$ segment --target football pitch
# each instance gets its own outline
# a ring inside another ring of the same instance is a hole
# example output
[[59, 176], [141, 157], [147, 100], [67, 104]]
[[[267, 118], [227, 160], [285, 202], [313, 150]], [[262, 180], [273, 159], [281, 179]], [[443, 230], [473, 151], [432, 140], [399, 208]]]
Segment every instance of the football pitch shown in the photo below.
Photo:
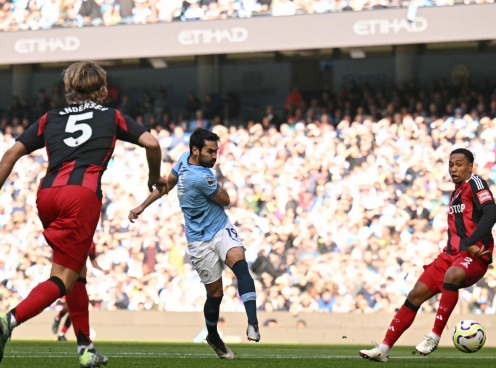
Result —
[[[253, 344], [231, 344], [231, 348], [237, 355], [237, 359], [229, 361], [219, 359], [207, 344], [155, 343], [122, 343], [96, 342], [96, 348], [109, 357], [108, 368], [151, 368], [174, 367], [186, 368], [193, 367], [205, 368], [212, 367], [280, 367], [288, 368], [299, 367], [335, 367], [339, 368], [356, 367], [376, 367], [378, 363], [370, 362], [359, 358], [358, 353], [360, 346], [291, 345]], [[5, 354], [1, 368], [43, 368], [47, 367], [68, 368], [78, 368], [79, 363], [75, 353], [75, 342], [35, 341], [18, 341], [9, 342], [5, 350]], [[392, 352], [389, 362], [384, 364], [389, 367], [425, 367], [446, 368], [474, 366], [472, 367], [488, 368], [496, 366], [496, 348], [485, 348], [474, 354], [466, 354], [459, 352], [454, 348], [440, 348], [427, 358], [412, 354], [413, 348], [397, 347]]]

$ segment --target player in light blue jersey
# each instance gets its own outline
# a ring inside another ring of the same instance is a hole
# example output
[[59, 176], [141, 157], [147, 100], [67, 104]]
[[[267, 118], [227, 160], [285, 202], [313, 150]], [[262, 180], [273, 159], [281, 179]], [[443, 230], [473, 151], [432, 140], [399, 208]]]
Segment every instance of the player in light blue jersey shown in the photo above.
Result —
[[234, 227], [230, 222], [223, 207], [230, 205], [229, 195], [218, 183], [211, 169], [216, 162], [219, 136], [205, 129], [197, 128], [190, 137], [190, 151], [183, 154], [168, 177], [167, 189], [161, 192], [157, 189], [138, 207], [130, 211], [129, 218], [132, 223], [153, 202], [177, 186], [177, 192], [181, 208], [184, 214], [186, 235], [192, 263], [206, 289], [207, 295], [204, 312], [208, 334], [206, 339], [209, 344], [221, 358], [232, 359], [236, 356], [222, 341], [217, 330], [217, 325], [223, 293], [222, 274], [224, 264], [231, 268], [238, 280], [238, 290], [248, 317], [247, 340], [259, 342], [260, 338], [256, 309], [256, 296], [254, 282], [249, 272], [248, 265], [245, 259], [245, 250]]

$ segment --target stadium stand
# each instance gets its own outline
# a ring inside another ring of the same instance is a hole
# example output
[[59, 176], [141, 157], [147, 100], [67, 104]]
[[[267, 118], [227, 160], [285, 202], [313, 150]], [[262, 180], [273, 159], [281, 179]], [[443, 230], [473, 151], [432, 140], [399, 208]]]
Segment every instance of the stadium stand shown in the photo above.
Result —
[[370, 10], [409, 7], [407, 6], [421, 7], [493, 3], [493, 0], [418, 0], [407, 1], [395, 0], [236, 0], [73, 0], [21, 0], [17, 1], [0, 0], [0, 31], [35, 30], [57, 28], [72, 28], [88, 26], [111, 26], [121, 24], [154, 24], [163, 22], [224, 19], [235, 18], [249, 18], [255, 16], [284, 16], [304, 14], [319, 14], [331, 12]]
[[[371, 313], [377, 311], [393, 312], [420, 274], [423, 266], [433, 260], [446, 241], [446, 219], [448, 196], [452, 188], [447, 171], [447, 159], [452, 148], [467, 146], [476, 154], [476, 173], [489, 182], [492, 191], [496, 193], [496, 88], [488, 84], [475, 86], [466, 79], [455, 85], [433, 81], [427, 90], [411, 84], [402, 89], [391, 86], [376, 89], [351, 83], [334, 94], [325, 91], [317, 96], [303, 96], [295, 88], [282, 103], [286, 112], [278, 117], [269, 106], [266, 114], [242, 127], [225, 127], [211, 110], [212, 105], [190, 95], [180, 114], [170, 117], [165, 109], [166, 95], [143, 97], [138, 105], [129, 105], [129, 113], [149, 126], [159, 138], [164, 152], [163, 172], [168, 173], [174, 163], [187, 148], [189, 133], [198, 125], [209, 126], [221, 136], [219, 165], [215, 172], [233, 200], [228, 212], [233, 220], [247, 249], [247, 258], [256, 281], [259, 309], [264, 311], [331, 312]], [[182, 222], [175, 191], [150, 207], [133, 226], [127, 219], [127, 213], [147, 195], [144, 153], [127, 144], [118, 144], [103, 180], [104, 203], [100, 225], [95, 236], [99, 264], [110, 271], [109, 276], [93, 269], [87, 281], [93, 310], [137, 310], [201, 311], [206, 293], [189, 262]], [[18, 303], [37, 283], [48, 278], [50, 253], [36, 215], [35, 190], [46, 166], [45, 152], [40, 151], [19, 161], [0, 196], [0, 309], [7, 310]], [[13, 140], [44, 110], [64, 103], [59, 89], [55, 88], [50, 97], [42, 91], [34, 103], [14, 101], [0, 122], [0, 155], [13, 144]], [[495, 313], [496, 273], [492, 267], [478, 284], [462, 291], [459, 312]], [[226, 270], [222, 311], [242, 311], [244, 306], [236, 294], [235, 277]], [[434, 311], [437, 298], [422, 306], [424, 312]], [[123, 99], [108, 102], [122, 106]]]

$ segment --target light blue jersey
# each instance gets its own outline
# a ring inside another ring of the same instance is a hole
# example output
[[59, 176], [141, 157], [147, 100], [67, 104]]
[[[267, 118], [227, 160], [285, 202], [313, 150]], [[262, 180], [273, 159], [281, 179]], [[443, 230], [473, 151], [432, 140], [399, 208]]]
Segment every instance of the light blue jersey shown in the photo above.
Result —
[[188, 161], [190, 154], [187, 152], [182, 154], [179, 160], [173, 168], [171, 173], [178, 178], [177, 190], [180, 206], [184, 214], [186, 235], [188, 242], [205, 241], [210, 241], [221, 230], [225, 227], [228, 219], [223, 207], [212, 200], [219, 190], [219, 185], [214, 175], [210, 169], [197, 165], [190, 164]]

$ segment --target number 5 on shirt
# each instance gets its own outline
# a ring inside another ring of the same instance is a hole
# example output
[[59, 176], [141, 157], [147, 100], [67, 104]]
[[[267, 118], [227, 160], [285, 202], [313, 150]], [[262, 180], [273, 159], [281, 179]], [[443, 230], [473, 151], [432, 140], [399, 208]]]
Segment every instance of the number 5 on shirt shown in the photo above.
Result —
[[91, 137], [92, 133], [92, 128], [87, 124], [83, 123], [77, 124], [79, 121], [88, 120], [93, 118], [93, 112], [89, 112], [79, 115], [73, 115], [69, 116], [65, 131], [65, 132], [70, 133], [74, 133], [80, 131], [83, 133], [77, 138], [70, 137], [63, 140], [65, 144], [71, 147], [76, 147], [87, 141]]

